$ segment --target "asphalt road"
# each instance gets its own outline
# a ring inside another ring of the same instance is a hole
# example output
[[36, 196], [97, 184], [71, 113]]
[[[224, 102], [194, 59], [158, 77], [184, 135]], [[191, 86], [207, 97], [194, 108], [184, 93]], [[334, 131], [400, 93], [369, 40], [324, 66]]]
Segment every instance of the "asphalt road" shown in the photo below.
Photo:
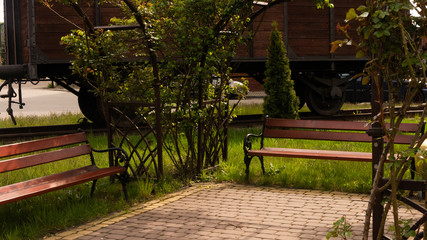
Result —
[[[18, 104], [12, 104], [13, 113], [16, 117], [23, 116], [28, 116], [35, 115], [40, 116], [45, 115], [49, 115], [53, 113], [59, 114], [64, 113], [80, 113], [77, 100], [77, 96], [62, 88], [63, 87], [48, 88], [49, 82], [40, 82], [36, 85], [29, 82], [22, 85], [22, 98], [25, 105], [21, 110]], [[7, 98], [2, 98], [0, 101], [0, 118], [8, 118], [9, 116], [6, 111], [8, 107], [8, 102]], [[7, 89], [5, 86], [0, 93], [2, 95], [7, 94]], [[18, 92], [18, 88], [15, 84], [14, 87], [15, 91]], [[18, 102], [18, 96], [13, 100]]]

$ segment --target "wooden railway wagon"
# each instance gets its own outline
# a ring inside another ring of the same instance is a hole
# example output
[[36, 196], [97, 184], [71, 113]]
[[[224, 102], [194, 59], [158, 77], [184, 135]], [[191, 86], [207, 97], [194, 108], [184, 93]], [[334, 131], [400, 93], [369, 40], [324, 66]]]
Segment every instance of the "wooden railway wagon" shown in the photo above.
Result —
[[[311, 111], [323, 115], [332, 115], [339, 111], [345, 99], [345, 90], [349, 85], [352, 76], [363, 71], [366, 60], [355, 58], [355, 47], [348, 46], [340, 48], [334, 53], [330, 53], [331, 47], [331, 42], [344, 38], [343, 34], [336, 30], [337, 23], [344, 24], [347, 11], [351, 8], [355, 8], [363, 4], [365, 0], [341, 0], [329, 1], [334, 4], [334, 8], [328, 9], [316, 9], [311, 0], [296, 0], [292, 1], [281, 1], [259, 13], [253, 21], [249, 28], [255, 32], [253, 40], [244, 48], [239, 49], [237, 56], [234, 60], [234, 71], [245, 73], [262, 83], [264, 79], [265, 64], [267, 57], [267, 51], [269, 44], [269, 38], [272, 28], [272, 22], [276, 20], [279, 30], [283, 31], [283, 39], [286, 45], [293, 80], [295, 81], [295, 89], [302, 105], [306, 102]], [[257, 10], [263, 7], [259, 6]]]
[[[279, 0], [268, 6], [262, 2], [258, 2], [254, 10], [254, 17], [249, 29], [255, 32], [255, 37], [247, 44], [239, 48], [237, 56], [233, 61], [234, 72], [245, 74], [262, 83], [264, 74], [272, 22], [276, 21], [283, 34], [291, 64], [291, 68], [296, 85], [297, 93], [302, 103], [306, 102], [311, 110], [323, 115], [335, 114], [340, 108], [344, 100], [344, 93], [350, 76], [361, 71], [365, 62], [354, 57], [354, 49], [350, 48], [339, 49], [334, 55], [330, 53], [330, 43], [343, 36], [336, 36], [336, 24], [344, 21], [346, 12], [351, 7], [358, 7], [364, 0], [335, 0], [333, 9], [317, 10], [313, 4], [312, 0]], [[97, 101], [88, 101], [88, 92], [83, 89], [76, 91], [69, 84], [82, 85], [78, 78], [72, 76], [69, 68], [71, 58], [60, 44], [60, 38], [76, 28], [70, 22], [82, 22], [81, 18], [71, 7], [58, 4], [52, 6], [56, 13], [45, 6], [37, 0], [4, 0], [5, 10], [6, 56], [6, 65], [0, 67], [0, 78], [8, 80], [1, 86], [0, 90], [12, 82], [19, 82], [23, 80], [46, 80], [53, 81], [79, 96], [79, 103], [83, 113], [92, 113], [97, 104], [89, 104]], [[120, 15], [120, 9], [107, 5], [99, 5], [95, 0], [83, 6], [85, 13], [96, 26], [104, 26], [109, 24], [109, 19], [114, 16]], [[11, 104], [16, 102], [12, 99], [18, 95], [13, 91], [8, 91], [2, 98], [9, 98], [9, 107], [8, 111], [12, 116]], [[22, 99], [19, 94], [19, 103], [22, 108]]]

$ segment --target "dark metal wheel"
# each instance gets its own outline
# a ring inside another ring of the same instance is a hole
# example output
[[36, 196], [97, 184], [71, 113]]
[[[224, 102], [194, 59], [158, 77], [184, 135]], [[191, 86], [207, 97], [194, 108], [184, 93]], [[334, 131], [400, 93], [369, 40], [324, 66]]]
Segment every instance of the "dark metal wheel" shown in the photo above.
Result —
[[319, 114], [319, 115], [328, 116], [336, 114], [340, 110], [344, 103], [345, 96], [343, 95], [340, 97], [329, 97], [327, 93], [331, 92], [327, 90], [321, 92], [325, 92], [325, 94], [320, 94], [312, 89], [310, 88], [306, 88], [305, 97], [308, 108], [313, 112]]
[[425, 102], [424, 95], [422, 91], [418, 91], [413, 100], [414, 103], [416, 103], [420, 104]]
[[414, 240], [422, 240], [423, 238], [423, 232], [421, 232], [417, 234], [414, 238]]
[[100, 106], [100, 101], [93, 91], [90, 90], [86, 87], [82, 86], [78, 94], [78, 101], [79, 107], [84, 116], [91, 121], [97, 124], [105, 124], [105, 119], [104, 115]]

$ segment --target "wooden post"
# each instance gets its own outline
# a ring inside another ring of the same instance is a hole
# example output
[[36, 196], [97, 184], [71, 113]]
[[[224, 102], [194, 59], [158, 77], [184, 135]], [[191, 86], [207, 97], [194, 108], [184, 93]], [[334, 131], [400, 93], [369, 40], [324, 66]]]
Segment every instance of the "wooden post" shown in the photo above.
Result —
[[[381, 157], [383, 151], [384, 143], [383, 134], [383, 130], [381, 124], [375, 121], [371, 126], [368, 133], [372, 138], [372, 181], [373, 183], [379, 165], [379, 161]], [[373, 206], [373, 217], [372, 221], [373, 231], [373, 239], [376, 240], [380, 229], [383, 211], [383, 207], [381, 204], [383, 197], [382, 193], [379, 192], [375, 197], [375, 200]], [[381, 178], [383, 177], [383, 173], [381, 173]]]
[[[381, 157], [383, 151], [384, 145], [384, 141], [383, 137], [384, 135], [382, 127], [379, 122], [374, 122], [371, 126], [368, 134], [372, 137], [372, 182], [374, 182], [375, 175], [379, 165], [379, 161]], [[383, 193], [378, 193], [375, 197], [375, 201], [373, 205], [372, 222], [373, 230], [372, 228], [373, 235], [373, 239], [376, 240], [381, 226], [381, 221], [384, 208], [381, 204], [383, 197]], [[377, 116], [380, 114], [382, 106], [382, 93], [380, 90], [382, 89], [382, 85], [381, 81], [376, 82], [374, 79], [371, 79], [372, 84], [371, 85], [372, 99], [371, 97], [372, 118], [373, 122]], [[383, 175], [381, 172], [381, 179]]]

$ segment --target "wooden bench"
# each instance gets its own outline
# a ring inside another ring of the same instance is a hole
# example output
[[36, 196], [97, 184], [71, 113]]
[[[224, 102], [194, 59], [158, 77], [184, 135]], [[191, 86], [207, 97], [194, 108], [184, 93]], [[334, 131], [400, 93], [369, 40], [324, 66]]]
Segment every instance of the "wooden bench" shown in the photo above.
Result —
[[[113, 148], [102, 150], [95, 150], [89, 145], [86, 134], [82, 131], [77, 133], [54, 137], [7, 145], [0, 146], [0, 173], [4, 174], [8, 172], [63, 160], [68, 160], [75, 157], [87, 155], [87, 163], [82, 167], [32, 179], [0, 187], [0, 205], [10, 203], [60, 189], [86, 182], [93, 181], [91, 191], [92, 197], [97, 179], [115, 175], [121, 182], [126, 200], [128, 199], [126, 188], [126, 184], [129, 178], [127, 170], [129, 163], [127, 154], [123, 149], [117, 148]], [[108, 151], [115, 151], [115, 156], [114, 166], [99, 168], [95, 163], [93, 152], [106, 152]]]
[[[351, 161], [372, 162], [372, 152], [359, 152], [326, 150], [303, 149], [285, 148], [274, 148], [265, 146], [265, 139], [270, 138], [298, 139], [354, 142], [372, 142], [372, 138], [365, 132], [370, 128], [367, 122], [336, 121], [322, 120], [302, 120], [284, 119], [266, 118], [263, 126], [262, 133], [258, 135], [254, 134], [249, 134], [245, 137], [243, 145], [244, 151], [244, 161], [246, 165], [246, 180], [249, 181], [249, 169], [251, 161], [253, 157], [258, 157], [261, 163], [262, 172], [265, 173], [264, 162], [263, 156], [275, 157], [298, 158], [333, 160]], [[414, 134], [418, 128], [418, 124], [405, 123], [400, 125], [400, 132], [396, 135], [395, 144], [410, 144]], [[260, 148], [256, 149], [252, 149], [252, 138], [260, 138]]]

